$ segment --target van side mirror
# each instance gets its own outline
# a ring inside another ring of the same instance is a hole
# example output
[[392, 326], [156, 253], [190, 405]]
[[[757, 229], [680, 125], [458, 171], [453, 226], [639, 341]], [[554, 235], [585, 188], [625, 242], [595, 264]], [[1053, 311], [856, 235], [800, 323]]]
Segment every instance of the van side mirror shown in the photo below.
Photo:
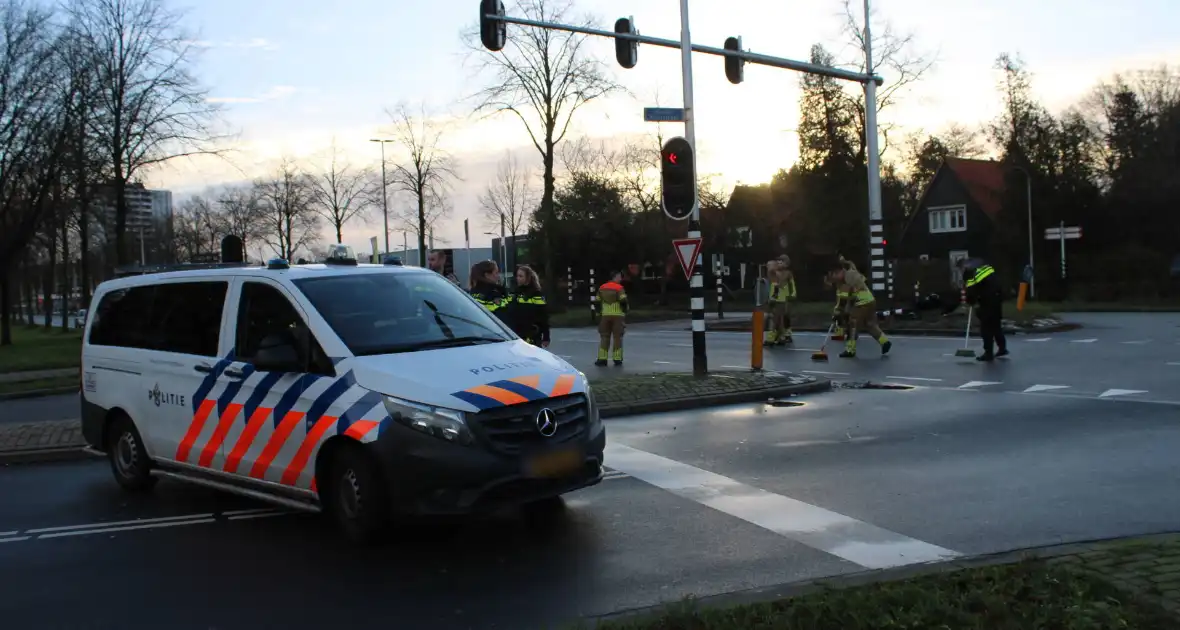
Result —
[[256, 371], [283, 372], [303, 372], [305, 368], [296, 348], [294, 340], [290, 334], [271, 334], [263, 338], [252, 362]]

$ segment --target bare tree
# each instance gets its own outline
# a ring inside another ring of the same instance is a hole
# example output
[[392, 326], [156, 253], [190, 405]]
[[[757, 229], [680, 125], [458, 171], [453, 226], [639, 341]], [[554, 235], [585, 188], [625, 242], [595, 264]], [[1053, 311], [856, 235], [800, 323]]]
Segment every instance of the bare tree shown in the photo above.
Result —
[[7, 0], [0, 5], [0, 44], [4, 53], [0, 57], [0, 345], [11, 345], [10, 317], [11, 271], [15, 268], [38, 231], [43, 228], [56, 239], [53, 220], [58, 207], [49, 200], [60, 201], [60, 180], [66, 144], [67, 117], [60, 88], [63, 78], [61, 59], [55, 52], [61, 40], [52, 22], [52, 12], [19, 0]]
[[423, 107], [417, 117], [411, 115], [406, 105], [401, 105], [395, 110], [387, 112], [393, 121], [391, 132], [394, 138], [408, 154], [405, 162], [394, 166], [388, 173], [389, 181], [396, 189], [409, 193], [415, 200], [415, 213], [407, 222], [418, 237], [419, 266], [426, 267], [427, 234], [433, 227], [434, 223], [450, 211], [445, 199], [451, 181], [457, 178], [454, 159], [440, 146], [444, 127], [428, 118]]
[[[845, 35], [850, 45], [856, 50], [857, 61], [844, 65], [854, 67], [858, 71], [876, 74], [885, 68], [888, 79], [876, 93], [876, 108], [878, 116], [878, 132], [881, 138], [879, 153], [884, 154], [889, 147], [889, 134], [896, 127], [893, 123], [881, 120], [881, 113], [898, 103], [906, 90], [921, 79], [934, 66], [936, 59], [934, 55], [916, 51], [914, 33], [897, 33], [888, 22], [882, 28], [873, 30], [871, 40], [873, 63], [872, 69], [866, 69], [866, 44], [863, 12], [861, 3], [850, 0], [842, 0]], [[865, 114], [865, 104], [863, 98], [855, 99], [860, 142], [858, 153], [863, 159], [866, 151], [864, 144]]]
[[[489, 114], [511, 113], [523, 123], [543, 162], [543, 184], [538, 223], [542, 228], [542, 254], [546, 269], [551, 271], [553, 264], [552, 226], [556, 218], [553, 201], [555, 186], [554, 169], [557, 145], [564, 139], [576, 112], [589, 102], [622, 89], [608, 74], [606, 65], [591, 53], [585, 35], [545, 29], [509, 25], [507, 42], [502, 52], [492, 53], [482, 46], [477, 29], [466, 33], [464, 38], [467, 45], [477, 56], [480, 71], [493, 75], [491, 84], [474, 95], [476, 111]], [[572, 0], [517, 0], [514, 13], [529, 20], [571, 23], [592, 27], [594, 20], [589, 18], [574, 19]], [[555, 285], [557, 273], [545, 273], [551, 291]]]
[[490, 226], [501, 226], [515, 240], [516, 236], [526, 229], [536, 208], [537, 197], [531, 181], [532, 174], [530, 169], [520, 167], [514, 155], [507, 151], [505, 157], [498, 166], [496, 179], [487, 186], [479, 201], [484, 212], [484, 218]]
[[247, 245], [260, 237], [263, 210], [257, 187], [240, 185], [225, 187], [216, 198], [219, 209], [218, 218], [224, 234], [237, 236], [242, 242], [243, 253], [249, 250]]
[[88, 52], [97, 74], [97, 88], [93, 105], [97, 114], [93, 127], [97, 143], [110, 165], [115, 209], [115, 246], [117, 264], [128, 261], [129, 253], [126, 247], [127, 185], [145, 170], [177, 157], [212, 153], [212, 124], [217, 118], [217, 106], [206, 101], [206, 92], [188, 69], [196, 51], [192, 39], [179, 29], [180, 15], [166, 9], [162, 0], [72, 0], [69, 9], [73, 19], [72, 26], [87, 45]]
[[311, 247], [317, 239], [318, 216], [311, 208], [311, 186], [307, 177], [290, 158], [283, 158], [274, 176], [255, 183], [260, 202], [261, 212], [262, 238], [279, 257], [289, 260], [300, 250]]
[[336, 243], [342, 243], [342, 227], [351, 220], [363, 216], [370, 209], [374, 191], [373, 170], [366, 168], [356, 168], [344, 159], [334, 139], [323, 160], [325, 162], [309, 175], [309, 183], [311, 187], [311, 200], [313, 210], [329, 222], [335, 231]]

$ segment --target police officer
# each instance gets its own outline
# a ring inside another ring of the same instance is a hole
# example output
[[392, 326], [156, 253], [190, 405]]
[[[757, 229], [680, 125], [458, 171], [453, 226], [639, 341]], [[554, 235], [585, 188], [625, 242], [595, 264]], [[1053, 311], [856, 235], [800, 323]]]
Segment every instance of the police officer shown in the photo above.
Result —
[[470, 270], [468, 291], [474, 299], [502, 320], [506, 320], [506, 310], [509, 300], [508, 295], [501, 283], [500, 272], [496, 263], [491, 260], [484, 260], [473, 265]]
[[538, 276], [532, 268], [522, 264], [516, 271], [516, 290], [509, 299], [507, 320], [514, 332], [528, 343], [545, 348], [550, 345], [550, 335], [549, 314]]
[[[622, 283], [622, 272], [612, 272], [611, 279], [599, 287], [596, 307], [600, 316], [599, 323], [600, 344], [595, 365], [606, 366], [608, 353], [616, 366], [623, 365], [623, 345], [622, 341], [625, 330], [625, 314], [628, 310], [628, 299]], [[613, 353], [611, 348], [613, 342]]]
[[975, 307], [979, 316], [981, 337], [983, 341], [984, 353], [975, 359], [979, 361], [990, 361], [1009, 354], [1005, 337], [1002, 328], [1002, 310], [1003, 294], [993, 266], [977, 259], [960, 259], [957, 264], [963, 275], [967, 303]]

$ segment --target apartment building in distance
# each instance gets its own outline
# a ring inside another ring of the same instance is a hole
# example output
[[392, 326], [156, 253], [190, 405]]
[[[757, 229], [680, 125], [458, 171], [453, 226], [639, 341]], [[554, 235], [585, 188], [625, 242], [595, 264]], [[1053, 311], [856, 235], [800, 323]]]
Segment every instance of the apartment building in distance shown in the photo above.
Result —
[[[129, 183], [126, 189], [127, 206], [126, 231], [137, 239], [142, 230], [143, 238], [150, 242], [154, 240], [167, 238], [173, 215], [172, 191], [166, 190], [156, 190], [148, 189], [141, 183]], [[116, 209], [115, 190], [112, 185], [106, 185], [99, 188], [97, 199], [104, 229], [113, 231], [116, 219]]]

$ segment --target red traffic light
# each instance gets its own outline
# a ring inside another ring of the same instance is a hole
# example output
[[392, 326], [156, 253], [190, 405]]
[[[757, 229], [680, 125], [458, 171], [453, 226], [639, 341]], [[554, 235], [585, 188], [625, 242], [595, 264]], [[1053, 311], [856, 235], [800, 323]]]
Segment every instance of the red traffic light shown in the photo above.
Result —
[[672, 152], [668, 152], [668, 161], [673, 165], [677, 165], [678, 161], [678, 157], [676, 153]]

